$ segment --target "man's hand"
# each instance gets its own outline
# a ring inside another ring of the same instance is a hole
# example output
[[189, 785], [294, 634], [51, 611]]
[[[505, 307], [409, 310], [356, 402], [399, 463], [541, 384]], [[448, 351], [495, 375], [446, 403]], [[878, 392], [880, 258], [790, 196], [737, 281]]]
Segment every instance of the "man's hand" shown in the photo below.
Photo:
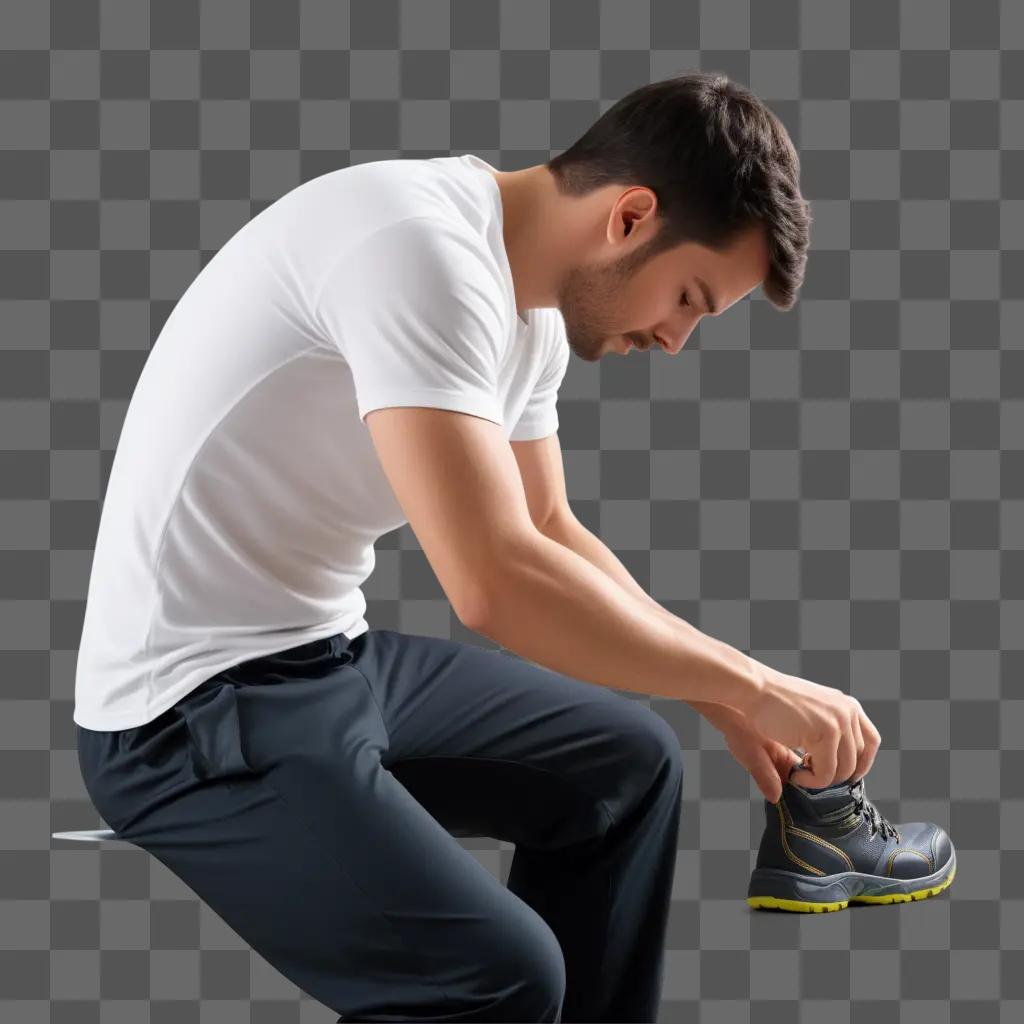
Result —
[[790, 769], [795, 765], [802, 763], [802, 758], [790, 748], [761, 734], [742, 713], [726, 705], [709, 705], [693, 702], [694, 706], [721, 732], [732, 755], [751, 775], [765, 799], [774, 804], [780, 799], [784, 782], [788, 781]]
[[763, 666], [765, 682], [760, 691], [738, 708], [762, 733], [793, 749], [805, 751], [805, 766], [794, 773], [794, 780], [804, 787], [821, 788], [842, 781], [856, 782], [869, 772], [880, 745], [880, 734], [868, 717], [857, 699], [837, 689]]

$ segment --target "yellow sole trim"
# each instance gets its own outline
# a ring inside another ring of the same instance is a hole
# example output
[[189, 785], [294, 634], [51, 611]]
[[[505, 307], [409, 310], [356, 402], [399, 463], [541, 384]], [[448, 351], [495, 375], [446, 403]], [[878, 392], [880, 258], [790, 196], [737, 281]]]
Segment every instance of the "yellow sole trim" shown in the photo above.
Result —
[[761, 897], [748, 897], [747, 901], [750, 906], [756, 909], [776, 909], [799, 912], [829, 912], [843, 909], [848, 906], [848, 901], [834, 902], [817, 902], [793, 900], [766, 896]]
[[898, 893], [880, 896], [862, 895], [853, 898], [859, 902], [873, 904], [887, 904], [907, 902], [914, 900], [920, 900], [939, 893], [948, 887], [952, 882], [956, 873], [956, 868], [954, 867], [947, 879], [936, 886], [904, 894]]
[[798, 912], [830, 912], [847, 908], [850, 902], [856, 902], [868, 904], [891, 904], [921, 900], [939, 893], [949, 887], [957, 873], [955, 866], [946, 880], [935, 886], [908, 893], [896, 893], [884, 895], [859, 895], [847, 900], [835, 902], [820, 902], [795, 900], [765, 896], [747, 897], [748, 905], [756, 909], [777, 909]]

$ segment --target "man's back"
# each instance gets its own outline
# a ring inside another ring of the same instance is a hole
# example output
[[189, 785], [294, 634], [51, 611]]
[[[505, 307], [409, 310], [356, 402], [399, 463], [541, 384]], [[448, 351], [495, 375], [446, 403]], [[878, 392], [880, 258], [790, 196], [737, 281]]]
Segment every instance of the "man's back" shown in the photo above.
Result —
[[[516, 315], [511, 276], [502, 244], [500, 193], [484, 161], [471, 156], [383, 161], [332, 171], [289, 192], [238, 231], [202, 270], [175, 306], [152, 349], [127, 411], [104, 500], [77, 667], [74, 721], [95, 730], [121, 729], [147, 723], [209, 676], [244, 660], [340, 632], [354, 639], [368, 628], [361, 585], [374, 567], [373, 541], [407, 521], [381, 469], [362, 416], [383, 404], [414, 404], [424, 382], [453, 380], [450, 389], [432, 388], [430, 401], [495, 419], [514, 440], [552, 430], [553, 397], [542, 408], [534, 398], [538, 378], [565, 349], [558, 310], [531, 310], [528, 322]], [[474, 336], [451, 321], [460, 300], [487, 329]], [[462, 377], [470, 360], [480, 384], [471, 389]]]

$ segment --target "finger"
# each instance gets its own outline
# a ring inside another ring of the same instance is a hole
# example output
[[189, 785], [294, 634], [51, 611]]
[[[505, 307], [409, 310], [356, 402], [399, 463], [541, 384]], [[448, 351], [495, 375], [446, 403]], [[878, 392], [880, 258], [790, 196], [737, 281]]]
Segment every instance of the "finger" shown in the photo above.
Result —
[[791, 770], [801, 763], [802, 759], [786, 746], [776, 741], [766, 741], [766, 748], [779, 782], [779, 796], [781, 797], [783, 789], [790, 779]]
[[860, 725], [865, 741], [865, 748], [862, 755], [863, 765], [858, 769], [861, 778], [866, 776], [870, 771], [881, 744], [881, 738], [879, 732], [861, 708], [860, 715]]
[[848, 782], [857, 765], [857, 759], [856, 734], [854, 729], [853, 720], [856, 716], [851, 717], [841, 735], [837, 753], [836, 782]]
[[863, 729], [861, 723], [860, 707], [858, 702], [857, 708], [857, 712], [854, 716], [853, 721], [853, 727], [856, 741], [857, 761], [849, 781], [852, 783], [857, 781], [863, 777], [863, 767], [865, 759], [865, 752], [866, 744]]
[[754, 762], [750, 769], [751, 774], [765, 799], [773, 804], [778, 803], [782, 792], [782, 780], [776, 765], [766, 749], [760, 748], [755, 755]]
[[790, 772], [803, 762], [802, 754], [795, 752], [787, 746], [777, 741], [768, 741], [768, 747], [770, 755], [778, 771], [781, 780], [784, 784], [789, 781]]
[[801, 769], [796, 774], [802, 775], [806, 772], [806, 777], [809, 781], [801, 784], [811, 788], [823, 788], [832, 784], [835, 778], [838, 752], [839, 735], [837, 730], [828, 734], [810, 745], [807, 757], [809, 764], [809, 769]]
[[809, 768], [810, 764], [810, 755], [808, 751], [801, 749], [795, 752], [799, 759], [791, 768], [788, 781], [804, 786], [813, 786], [813, 780], [811, 777]]

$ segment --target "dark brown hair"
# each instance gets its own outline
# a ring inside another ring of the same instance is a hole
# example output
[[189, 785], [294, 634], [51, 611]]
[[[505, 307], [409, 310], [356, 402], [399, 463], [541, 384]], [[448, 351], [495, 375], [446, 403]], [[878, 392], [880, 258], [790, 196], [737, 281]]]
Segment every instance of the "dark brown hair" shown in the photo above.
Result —
[[643, 253], [645, 259], [690, 240], [719, 252], [727, 250], [740, 234], [758, 222], [766, 228], [771, 265], [762, 286], [766, 298], [781, 311], [791, 309], [804, 276], [811, 218], [810, 204], [799, 193], [799, 157], [782, 122], [752, 91], [720, 72], [695, 70], [638, 88], [617, 101], [573, 145], [546, 163], [562, 195], [578, 196], [611, 184], [648, 186], [657, 196], [660, 230]]

